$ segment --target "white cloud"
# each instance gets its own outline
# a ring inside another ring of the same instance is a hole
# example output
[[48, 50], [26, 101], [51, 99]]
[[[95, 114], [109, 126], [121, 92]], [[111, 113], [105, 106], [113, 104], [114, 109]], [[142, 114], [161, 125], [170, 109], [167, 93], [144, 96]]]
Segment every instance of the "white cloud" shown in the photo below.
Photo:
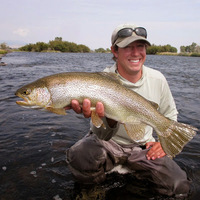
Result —
[[18, 29], [13, 31], [13, 33], [22, 37], [26, 37], [29, 32], [29, 30], [24, 28], [18, 28]]

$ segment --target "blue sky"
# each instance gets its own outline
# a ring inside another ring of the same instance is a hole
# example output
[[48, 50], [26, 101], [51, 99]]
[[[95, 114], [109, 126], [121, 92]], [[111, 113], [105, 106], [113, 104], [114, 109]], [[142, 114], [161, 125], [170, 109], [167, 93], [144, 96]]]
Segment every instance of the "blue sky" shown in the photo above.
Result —
[[148, 32], [148, 39], [152, 44], [161, 45], [169, 44], [175, 47], [179, 50], [181, 45], [185, 46], [190, 45], [194, 42], [200, 45], [200, 0], [118, 0], [16, 0], [0, 0], [0, 43], [5, 42], [11, 46], [22, 45], [30, 43], [43, 42], [48, 42], [56, 37], [62, 37], [63, 40], [85, 45], [92, 49], [96, 49], [101, 47], [106, 48], [110, 48], [111, 44], [110, 40], [112, 32], [117, 25], [124, 23], [133, 23], [146, 28]]

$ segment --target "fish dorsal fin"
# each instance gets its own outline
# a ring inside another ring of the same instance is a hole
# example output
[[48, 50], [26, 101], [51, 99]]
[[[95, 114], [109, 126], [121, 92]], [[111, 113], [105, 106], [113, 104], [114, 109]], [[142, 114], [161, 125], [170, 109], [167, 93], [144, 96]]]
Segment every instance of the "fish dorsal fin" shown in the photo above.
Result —
[[146, 101], [149, 101], [152, 106], [157, 110], [159, 109], [159, 105], [156, 103], [152, 101], [148, 100]]
[[122, 83], [118, 75], [118, 74], [111, 72], [99, 72], [97, 73], [107, 78], [111, 79], [111, 80], [116, 82], [117, 83], [122, 85]]
[[145, 129], [146, 125], [144, 124], [124, 124], [125, 129], [127, 133], [132, 140], [139, 140], [143, 138], [145, 134]]

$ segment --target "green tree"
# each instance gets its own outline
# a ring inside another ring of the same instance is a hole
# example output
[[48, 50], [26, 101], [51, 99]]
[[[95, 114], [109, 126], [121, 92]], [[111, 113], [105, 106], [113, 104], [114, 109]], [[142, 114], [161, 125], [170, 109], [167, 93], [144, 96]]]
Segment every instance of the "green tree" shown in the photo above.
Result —
[[81, 44], [79, 45], [78, 46], [78, 52], [86, 53], [91, 51], [90, 50], [87, 46], [86, 46], [82, 44]]
[[163, 46], [159, 45], [159, 46], [152, 44], [151, 46], [147, 48], [147, 54], [152, 54], [154, 55], [158, 53], [165, 52], [172, 52], [174, 53], [175, 52], [176, 54], [177, 50], [174, 46], [173, 48], [172, 46], [168, 44]]
[[50, 41], [49, 44], [50, 49], [55, 51], [68, 52], [66, 48], [66, 46], [64, 42], [56, 40], [52, 41]]
[[48, 50], [48, 49], [53, 51], [68, 52], [90, 52], [90, 49], [86, 46], [82, 44], [78, 45], [75, 43], [66, 41], [62, 41], [62, 37], [57, 37], [53, 40], [51, 42], [50, 40], [48, 44], [43, 42], [37, 42], [36, 44], [32, 44], [26, 45], [20, 48], [20, 50], [25, 51], [34, 51], [39, 52], [43, 51]]
[[74, 53], [78, 52], [78, 45], [72, 42], [70, 42], [69, 45], [69, 50], [70, 52], [74, 52]]
[[195, 49], [196, 54], [197, 53], [200, 53], [200, 46], [197, 45]]
[[107, 48], [106, 51], [107, 53], [111, 53], [111, 49], [109, 48]]
[[103, 48], [99, 48], [94, 50], [96, 51], [94, 52], [99, 53], [106, 53], [106, 50]]
[[43, 42], [37, 42], [34, 46], [34, 51], [39, 52], [40, 52], [44, 51], [48, 49], [49, 45]]
[[193, 42], [190, 46], [190, 52], [195, 52], [195, 51], [197, 44]]
[[199, 49], [200, 51], [200, 46], [199, 46], [195, 43], [194, 42], [190, 45], [186, 46], [181, 46], [180, 48], [180, 52], [183, 53], [199, 53], [200, 52]]
[[19, 48], [19, 50], [24, 51], [28, 51], [29, 52], [33, 51], [34, 48], [34, 44], [28, 44], [24, 46]]
[[62, 37], [55, 37], [55, 41], [62, 41]]
[[157, 53], [158, 51], [158, 47], [153, 44], [149, 47], [148, 47], [146, 52], [148, 53], [146, 54], [152, 54], [153, 55]]
[[6, 43], [1, 43], [0, 45], [0, 49], [4, 50], [9, 49], [9, 48]]
[[180, 52], [184, 53], [186, 50], [185, 51], [185, 46], [180, 46]]

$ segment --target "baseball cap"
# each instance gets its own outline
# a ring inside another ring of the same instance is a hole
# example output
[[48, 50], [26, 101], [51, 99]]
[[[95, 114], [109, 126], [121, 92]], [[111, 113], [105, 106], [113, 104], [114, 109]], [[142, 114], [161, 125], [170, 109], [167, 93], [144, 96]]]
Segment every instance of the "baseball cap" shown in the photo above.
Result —
[[130, 44], [131, 43], [135, 41], [140, 40], [144, 41], [148, 44], [147, 45], [151, 46], [150, 42], [146, 39], [147, 37], [147, 33], [146, 29], [142, 27], [138, 27], [137, 25], [126, 23], [127, 24], [122, 24], [116, 27], [112, 34], [111, 39], [111, 41], [112, 45], [116, 45], [121, 48], [123, 48]]

